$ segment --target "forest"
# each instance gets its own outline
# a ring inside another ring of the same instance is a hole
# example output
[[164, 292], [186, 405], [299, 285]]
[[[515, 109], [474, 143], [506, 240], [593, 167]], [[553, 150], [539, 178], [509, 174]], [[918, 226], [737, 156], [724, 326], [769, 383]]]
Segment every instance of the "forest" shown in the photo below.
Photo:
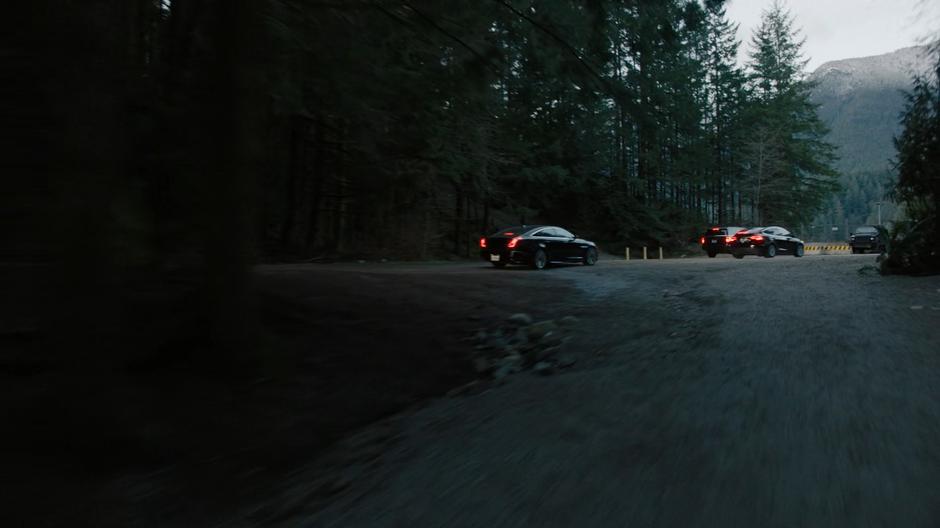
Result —
[[[71, 229], [94, 235], [97, 244], [116, 249], [115, 264], [157, 266], [194, 261], [215, 253], [248, 261], [335, 256], [414, 258], [472, 255], [479, 235], [506, 224], [553, 222], [592, 236], [614, 252], [628, 244], [683, 245], [707, 223], [747, 224], [778, 223], [796, 228], [812, 219], [835, 188], [834, 151], [809, 99], [796, 24], [780, 4], [770, 6], [748, 46], [747, 66], [737, 66], [738, 41], [720, 1], [494, 1], [473, 3], [363, 1], [355, 2], [142, 0], [123, 2], [101, 0], [54, 9], [50, 30], [70, 44], [64, 49], [38, 42], [34, 72], [56, 72], [37, 99], [52, 103], [41, 110], [51, 119], [62, 118], [67, 141], [43, 149], [75, 175], [49, 168], [46, 184], [23, 189], [44, 205], [43, 192], [74, 197], [49, 203], [68, 224], [51, 235], [80, 240]], [[38, 16], [47, 1], [24, 8]]]

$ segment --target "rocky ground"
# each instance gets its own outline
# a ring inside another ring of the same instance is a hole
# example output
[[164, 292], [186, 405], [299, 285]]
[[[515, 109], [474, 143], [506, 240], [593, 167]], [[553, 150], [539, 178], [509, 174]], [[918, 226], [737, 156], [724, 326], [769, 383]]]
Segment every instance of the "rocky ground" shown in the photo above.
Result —
[[[472, 334], [480, 380], [472, 387], [380, 423], [384, 441], [365, 450], [372, 458], [356, 464], [355, 440], [341, 446], [347, 459], [333, 470], [344, 477], [341, 490], [325, 501], [304, 495], [304, 472], [285, 484], [282, 498], [267, 505], [265, 522], [289, 526], [346, 527], [449, 526], [936, 526], [940, 521], [940, 341], [940, 278], [881, 277], [859, 270], [874, 261], [874, 256], [809, 256], [802, 259], [720, 259], [637, 263], [606, 262], [593, 269], [573, 267], [526, 274], [518, 292], [539, 281], [540, 287], [573, 293], [552, 312], [535, 318], [509, 313]], [[472, 267], [453, 276], [491, 273]]]
[[[938, 526], [940, 520], [940, 369], [940, 278], [883, 277], [873, 272], [874, 255], [734, 260], [725, 254], [716, 259], [696, 258], [649, 262], [604, 260], [594, 267], [568, 266], [537, 272], [521, 268], [499, 270], [482, 263], [358, 263], [259, 267], [258, 284], [272, 362], [249, 386], [220, 390], [203, 379], [182, 377], [171, 389], [152, 380], [128, 380], [125, 394], [142, 413], [151, 407], [173, 414], [126, 416], [126, 423], [150, 424], [137, 437], [162, 450], [152, 459], [104, 469], [57, 451], [55, 437], [11, 460], [3, 502], [35, 526], [308, 526], [312, 527], [713, 526]], [[99, 449], [114, 449], [118, 440], [105, 438]]]

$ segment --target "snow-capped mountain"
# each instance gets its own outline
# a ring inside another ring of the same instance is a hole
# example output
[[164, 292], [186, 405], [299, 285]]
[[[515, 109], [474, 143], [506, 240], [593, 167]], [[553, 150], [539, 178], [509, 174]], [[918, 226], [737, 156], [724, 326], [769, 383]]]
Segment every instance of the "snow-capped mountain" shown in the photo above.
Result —
[[816, 83], [813, 93], [813, 101], [820, 105], [819, 116], [832, 129], [828, 140], [839, 147], [840, 161], [837, 166], [844, 171], [875, 171], [888, 168], [894, 152], [892, 139], [899, 132], [899, 116], [904, 104], [903, 92], [910, 89], [912, 79], [915, 74], [928, 72], [932, 62], [925, 46], [915, 46], [882, 55], [833, 61], [822, 64], [810, 76], [810, 80]]

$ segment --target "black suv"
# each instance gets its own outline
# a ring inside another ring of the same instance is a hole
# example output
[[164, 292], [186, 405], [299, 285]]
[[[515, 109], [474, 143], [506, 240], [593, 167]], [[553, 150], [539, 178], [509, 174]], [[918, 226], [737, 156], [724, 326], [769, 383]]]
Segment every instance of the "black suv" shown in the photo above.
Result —
[[878, 226], [859, 226], [851, 236], [849, 242], [853, 254], [858, 254], [863, 253], [867, 250], [884, 251], [884, 241], [881, 235], [883, 229]]
[[731, 253], [729, 245], [733, 242], [735, 233], [747, 229], [742, 227], [728, 226], [720, 226], [716, 227], [712, 227], [701, 237], [699, 241], [702, 248], [708, 255], [708, 257], [713, 258], [719, 253]]

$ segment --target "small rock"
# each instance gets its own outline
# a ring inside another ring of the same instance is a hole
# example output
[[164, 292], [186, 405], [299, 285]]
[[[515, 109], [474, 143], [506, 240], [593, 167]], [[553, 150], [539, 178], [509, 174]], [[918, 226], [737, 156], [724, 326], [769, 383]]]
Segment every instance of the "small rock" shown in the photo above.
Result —
[[527, 333], [530, 340], [537, 341], [541, 340], [544, 336], [558, 329], [554, 321], [550, 320], [546, 320], [530, 325], [527, 329]]
[[524, 362], [523, 356], [519, 354], [513, 349], [508, 355], [501, 359], [497, 363], [497, 368], [506, 366], [507, 367], [516, 368], [521, 370]]
[[569, 354], [560, 354], [556, 359], [557, 365], [561, 368], [567, 368], [572, 366], [576, 363], [577, 359], [573, 355]]
[[496, 369], [493, 374], [493, 378], [496, 380], [500, 380], [505, 378], [510, 375], [519, 372], [521, 369], [518, 367], [511, 365], [502, 365]]
[[507, 321], [509, 324], [518, 327], [531, 325], [533, 321], [532, 317], [527, 314], [523, 313], [515, 313], [508, 318]]
[[537, 362], [539, 358], [539, 353], [540, 349], [537, 345], [529, 343], [520, 347], [518, 351], [524, 359], [526, 365], [531, 365]]
[[540, 361], [533, 366], [533, 372], [537, 373], [541, 375], [550, 375], [554, 373], [554, 365], [548, 362]]
[[564, 341], [564, 339], [560, 333], [552, 331], [544, 335], [539, 341], [539, 345], [545, 347], [556, 347], [561, 345]]
[[543, 362], [548, 360], [554, 357], [559, 351], [561, 347], [555, 346], [554, 347], [542, 348], [537, 350], [536, 357], [536, 362]]
[[524, 346], [529, 343], [528, 335], [526, 331], [522, 328], [518, 328], [515, 332], [509, 339], [509, 344], [516, 346]]
[[561, 326], [568, 327], [577, 325], [581, 321], [575, 316], [567, 315], [559, 319], [558, 322]]

